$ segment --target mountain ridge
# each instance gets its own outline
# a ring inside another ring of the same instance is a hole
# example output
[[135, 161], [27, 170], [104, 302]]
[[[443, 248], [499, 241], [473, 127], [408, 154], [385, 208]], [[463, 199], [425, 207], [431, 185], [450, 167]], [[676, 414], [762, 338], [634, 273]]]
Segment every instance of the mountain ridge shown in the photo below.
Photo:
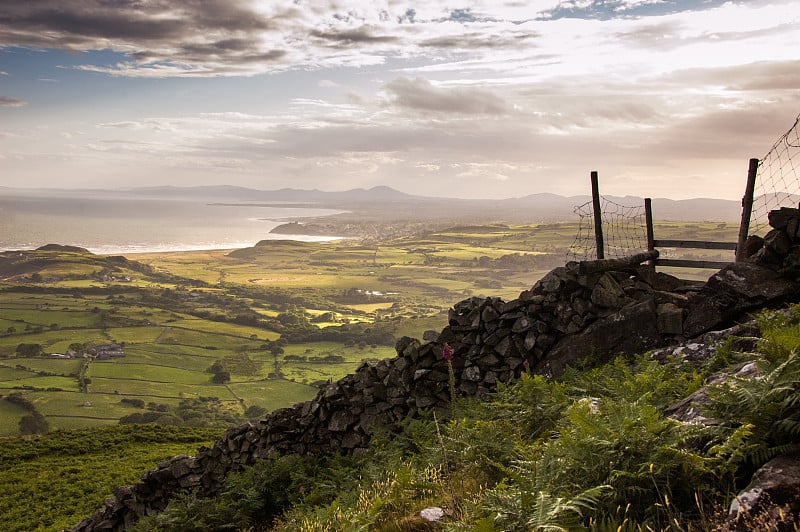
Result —
[[[120, 189], [27, 189], [0, 187], [0, 194], [23, 196], [98, 197], [151, 198], [216, 202], [272, 202], [283, 207], [290, 203], [356, 210], [361, 212], [386, 213], [390, 210], [392, 215], [407, 218], [420, 218], [419, 213], [440, 218], [452, 212], [459, 217], [479, 216], [485, 218], [537, 221], [573, 220], [575, 209], [592, 200], [589, 195], [566, 196], [545, 192], [500, 199], [481, 199], [449, 198], [409, 194], [385, 185], [336, 191], [289, 188], [265, 190], [229, 185], [207, 185], [182, 187], [169, 185], [156, 187], [139, 187]], [[684, 199], [652, 198], [654, 219], [669, 221], [738, 221], [741, 217], [741, 201], [713, 198], [692, 198]], [[622, 196], [604, 195], [602, 199], [629, 208], [643, 207], [645, 199], [637, 196]], [[790, 198], [795, 204], [799, 198]]]

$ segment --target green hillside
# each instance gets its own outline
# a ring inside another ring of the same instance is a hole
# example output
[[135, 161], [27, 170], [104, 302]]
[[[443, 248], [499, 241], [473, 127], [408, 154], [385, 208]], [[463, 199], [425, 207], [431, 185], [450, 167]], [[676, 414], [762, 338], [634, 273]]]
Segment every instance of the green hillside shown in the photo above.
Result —
[[[755, 469], [776, 455], [800, 450], [800, 420], [796, 406], [800, 398], [800, 305], [787, 314], [762, 313], [758, 321], [764, 338], [755, 351], [741, 351], [739, 346], [752, 345], [752, 338], [733, 338], [710, 359], [692, 364], [675, 356], [657, 361], [646, 355], [623, 357], [598, 367], [568, 370], [559, 380], [526, 374], [485, 399], [460, 399], [449, 416], [438, 418], [430, 413], [406, 423], [398, 434], [376, 432], [367, 452], [355, 457], [329, 456], [315, 457], [275, 456], [229, 477], [220, 496], [205, 501], [188, 494], [173, 500], [165, 512], [144, 518], [133, 529], [137, 531], [190, 530], [245, 530], [310, 531], [337, 530], [620, 531], [712, 530], [724, 524], [730, 502]], [[728, 377], [727, 383], [712, 385], [700, 414], [718, 420], [713, 424], [684, 423], [664, 416], [663, 409], [700, 388], [712, 373], [754, 361], [762, 377], [758, 379]], [[744, 516], [743, 526], [750, 530], [794, 530], [800, 518], [797, 514], [775, 512]], [[441, 523], [431, 524], [418, 517], [423, 509], [432, 507], [442, 509]]]

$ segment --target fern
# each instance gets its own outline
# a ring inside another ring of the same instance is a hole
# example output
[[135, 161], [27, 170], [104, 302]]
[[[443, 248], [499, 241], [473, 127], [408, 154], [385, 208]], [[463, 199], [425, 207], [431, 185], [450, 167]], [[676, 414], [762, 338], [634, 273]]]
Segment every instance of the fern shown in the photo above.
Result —
[[589, 514], [593, 513], [603, 496], [611, 490], [610, 486], [603, 485], [590, 488], [571, 498], [553, 496], [545, 491], [527, 492], [501, 485], [487, 494], [485, 501], [486, 508], [495, 514], [494, 524], [504, 531], [527, 530], [546, 532], [566, 532], [572, 530], [583, 530], [582, 519]]
[[757, 466], [777, 455], [797, 449], [800, 444], [800, 414], [797, 407], [800, 402], [800, 351], [796, 348], [788, 352], [785, 359], [776, 364], [766, 360], [760, 362], [759, 367], [762, 376], [755, 378], [736, 378], [710, 389], [709, 394], [711, 400], [709, 411], [716, 417], [735, 427], [750, 427], [748, 450], [744, 458], [752, 465]]

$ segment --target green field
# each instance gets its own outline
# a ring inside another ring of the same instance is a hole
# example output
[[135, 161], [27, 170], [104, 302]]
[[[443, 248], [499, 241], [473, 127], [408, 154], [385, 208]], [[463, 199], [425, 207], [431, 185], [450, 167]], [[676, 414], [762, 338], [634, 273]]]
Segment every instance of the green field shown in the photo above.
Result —
[[[439, 331], [446, 325], [449, 306], [469, 296], [493, 296], [512, 300], [552, 268], [563, 264], [578, 227], [573, 223], [557, 224], [477, 225], [436, 229], [364, 245], [352, 241], [320, 242], [270, 241], [260, 246], [234, 251], [202, 251], [130, 255], [131, 261], [109, 260], [101, 256], [62, 250], [26, 252], [25, 261], [8, 269], [16, 274], [0, 280], [0, 394], [22, 393], [44, 417], [52, 429], [114, 424], [123, 416], [161, 412], [174, 415], [186, 401], [215, 397], [240, 413], [253, 406], [270, 410], [313, 397], [320, 383], [334, 381], [353, 371], [364, 360], [394, 356], [393, 343], [402, 336], [421, 337], [425, 330]], [[657, 222], [656, 237], [735, 241], [737, 228], [734, 224]], [[98, 346], [118, 343], [126, 356], [107, 360], [59, 359], [52, 354], [64, 354], [73, 346]], [[22, 414], [18, 407], [0, 400], [0, 433], [13, 434]], [[21, 344], [37, 344], [41, 350], [37, 356], [17, 356]], [[693, 257], [725, 261], [723, 252], [694, 252]], [[698, 278], [710, 275], [709, 271], [678, 270], [680, 276]], [[212, 365], [225, 373], [222, 383], [213, 383]], [[132, 406], [130, 400], [144, 400], [145, 407]], [[0, 260], [15, 261], [16, 255], [0, 255]], [[678, 251], [664, 250], [665, 257]]]
[[[0, 530], [54, 531], [72, 527], [98, 509], [116, 486], [131, 484], [139, 480], [144, 470], [153, 468], [155, 464], [179, 454], [194, 454], [199, 446], [208, 444], [219, 436], [219, 431], [152, 426], [100, 428], [90, 421], [78, 425], [95, 429], [90, 431], [56, 432], [36, 439], [0, 438], [0, 505], [4, 509], [0, 514]], [[0, 419], [5, 419], [8, 414], [4, 406], [5, 401], [0, 401]]]

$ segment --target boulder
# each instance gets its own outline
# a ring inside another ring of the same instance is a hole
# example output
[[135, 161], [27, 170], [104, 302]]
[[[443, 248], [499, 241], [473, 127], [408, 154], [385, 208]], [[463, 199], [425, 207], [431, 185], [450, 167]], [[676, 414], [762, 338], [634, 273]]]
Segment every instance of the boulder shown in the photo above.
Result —
[[677, 335], [683, 334], [683, 326], [684, 310], [672, 303], [664, 303], [657, 306], [657, 331], [662, 334]]
[[724, 268], [712, 276], [703, 288], [690, 296], [687, 306], [688, 314], [684, 323], [684, 334], [688, 337], [693, 337], [731, 320], [747, 310], [761, 307], [768, 303], [774, 304], [782, 301], [791, 296], [797, 296], [800, 286], [770, 268], [751, 262], [737, 262]]
[[586, 357], [607, 358], [617, 354], [638, 352], [659, 346], [662, 342], [656, 325], [657, 321], [656, 308], [652, 299], [629, 305], [612, 314], [594, 322], [581, 332], [565, 336], [553, 346], [545, 358], [536, 364], [534, 371], [554, 375], [561, 375], [566, 366]]
[[800, 456], [783, 455], [772, 459], [755, 472], [746, 488], [732, 501], [728, 516], [728, 530], [753, 530], [755, 523], [761, 523], [764, 529], [777, 530], [797, 530], [800, 513]]

